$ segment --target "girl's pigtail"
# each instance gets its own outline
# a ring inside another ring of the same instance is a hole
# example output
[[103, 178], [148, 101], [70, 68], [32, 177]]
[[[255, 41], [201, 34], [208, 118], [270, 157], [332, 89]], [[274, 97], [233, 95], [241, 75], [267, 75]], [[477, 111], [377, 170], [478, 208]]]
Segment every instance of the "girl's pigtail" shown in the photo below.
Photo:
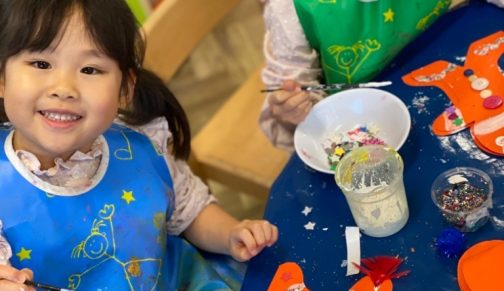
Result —
[[190, 153], [191, 143], [190, 126], [186, 115], [181, 105], [169, 89], [164, 84], [162, 80], [153, 73], [147, 70], [142, 68], [137, 75], [136, 83], [132, 99], [127, 109], [120, 109], [120, 118], [125, 122], [131, 125], [142, 125], [147, 123], [158, 117], [165, 116], [171, 132], [173, 136], [173, 143], [171, 145], [175, 158], [187, 160]]

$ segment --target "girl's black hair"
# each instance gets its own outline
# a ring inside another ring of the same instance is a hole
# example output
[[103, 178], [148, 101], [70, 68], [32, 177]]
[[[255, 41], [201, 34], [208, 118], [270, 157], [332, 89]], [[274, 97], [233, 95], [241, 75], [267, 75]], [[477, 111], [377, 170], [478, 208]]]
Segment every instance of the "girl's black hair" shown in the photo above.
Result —
[[[65, 27], [71, 15], [76, 12], [81, 14], [91, 38], [102, 51], [117, 62], [123, 74], [122, 90], [128, 90], [128, 77], [132, 74], [137, 77], [132, 99], [121, 103], [128, 104], [119, 110], [119, 117], [125, 122], [132, 125], [142, 125], [162, 116], [166, 118], [173, 136], [173, 143], [171, 147], [176, 158], [188, 159], [190, 151], [190, 129], [186, 114], [178, 101], [171, 92], [155, 74], [142, 67], [145, 51], [145, 42], [139, 30], [139, 26], [125, 0], [0, 0], [0, 73], [4, 75], [7, 59], [25, 50], [34, 51], [42, 51], [49, 47], [56, 38], [61, 29]], [[0, 99], [0, 121], [8, 121], [3, 104], [3, 99]]]

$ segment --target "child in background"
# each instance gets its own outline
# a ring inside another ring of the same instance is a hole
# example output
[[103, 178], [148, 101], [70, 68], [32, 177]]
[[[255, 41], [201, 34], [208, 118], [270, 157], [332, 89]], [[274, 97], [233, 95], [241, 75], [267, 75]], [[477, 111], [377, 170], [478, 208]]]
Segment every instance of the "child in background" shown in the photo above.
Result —
[[[262, 129], [275, 146], [291, 151], [293, 150], [293, 133], [297, 124], [304, 120], [315, 102], [321, 99], [326, 94], [322, 92], [305, 92], [300, 90], [300, 85], [313, 85], [321, 83], [354, 83], [370, 81], [416, 36], [428, 27], [453, 4], [458, 4], [464, 1], [438, 0], [416, 0], [412, 1], [394, 0], [266, 0], [264, 14], [266, 29], [264, 48], [266, 66], [262, 74], [263, 81], [267, 87], [282, 87], [284, 91], [279, 91], [267, 94], [260, 117], [260, 124]], [[504, 0], [486, 0], [503, 8]]]
[[[2, 116], [7, 117], [11, 127], [0, 129], [0, 137], [3, 149], [0, 153], [0, 247], [0, 290], [35, 290], [23, 283], [30, 279], [46, 284], [78, 290], [163, 290], [213, 288], [225, 289], [224, 285], [198, 273], [199, 279], [180, 280], [188, 265], [176, 264], [188, 258], [181, 253], [189, 245], [172, 241], [173, 235], [181, 235], [197, 247], [212, 252], [230, 255], [238, 261], [246, 261], [277, 241], [278, 229], [265, 220], [246, 220], [239, 222], [222, 210], [205, 185], [191, 173], [185, 161], [190, 151], [190, 133], [186, 117], [180, 105], [158, 77], [141, 67], [144, 54], [144, 44], [131, 12], [124, 0], [0, 0], [0, 89]], [[194, 264], [203, 264], [202, 257], [191, 258]]]

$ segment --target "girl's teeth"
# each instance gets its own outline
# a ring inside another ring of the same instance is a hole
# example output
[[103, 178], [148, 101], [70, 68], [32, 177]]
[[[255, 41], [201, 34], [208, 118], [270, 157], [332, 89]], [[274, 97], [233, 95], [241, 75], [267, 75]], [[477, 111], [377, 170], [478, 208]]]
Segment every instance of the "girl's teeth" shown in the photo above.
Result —
[[51, 120], [58, 121], [74, 121], [80, 118], [79, 116], [70, 114], [64, 114], [52, 112], [44, 112], [46, 111], [42, 112], [44, 116], [45, 117]]

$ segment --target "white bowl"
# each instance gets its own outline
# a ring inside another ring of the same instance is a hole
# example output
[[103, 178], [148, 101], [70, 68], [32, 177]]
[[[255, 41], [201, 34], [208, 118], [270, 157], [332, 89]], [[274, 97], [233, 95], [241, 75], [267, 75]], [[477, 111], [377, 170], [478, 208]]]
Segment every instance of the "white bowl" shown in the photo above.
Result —
[[315, 170], [326, 173], [333, 174], [328, 161], [328, 154], [324, 151], [323, 144], [329, 137], [349, 131], [359, 126], [365, 126], [372, 125], [378, 128], [376, 136], [389, 146], [397, 150], [403, 145], [409, 133], [411, 122], [409, 111], [403, 102], [397, 97], [389, 92], [378, 89], [366, 88], [360, 88], [342, 91], [329, 96], [319, 102], [313, 107], [304, 121], [297, 126], [294, 136], [294, 144], [296, 152], [303, 162]]

